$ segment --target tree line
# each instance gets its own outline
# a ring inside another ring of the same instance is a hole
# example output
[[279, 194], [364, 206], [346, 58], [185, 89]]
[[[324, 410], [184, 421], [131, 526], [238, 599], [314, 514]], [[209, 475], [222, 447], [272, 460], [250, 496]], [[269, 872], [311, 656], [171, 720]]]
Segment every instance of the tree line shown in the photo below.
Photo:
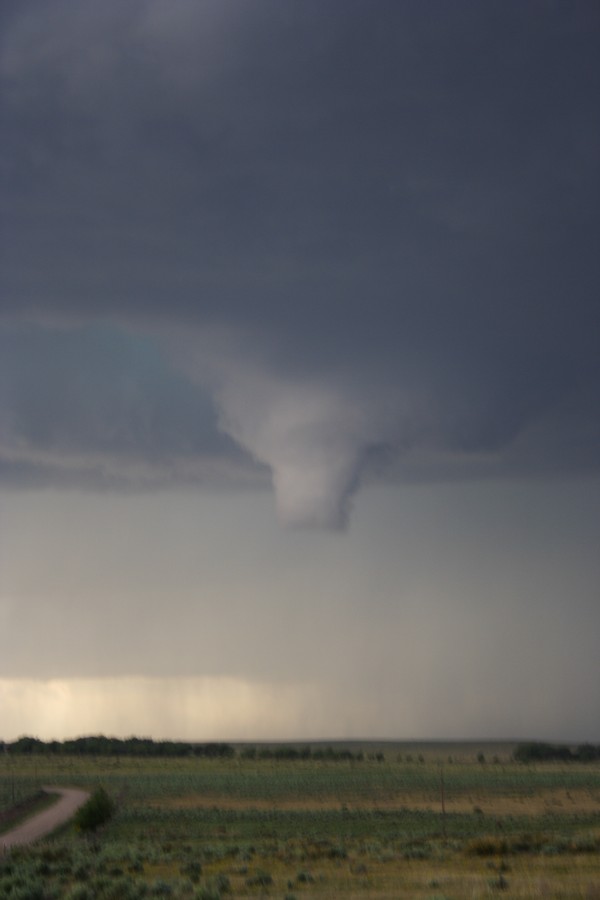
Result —
[[36, 754], [114, 756], [146, 756], [179, 757], [191, 756], [215, 758], [222, 758], [235, 756], [235, 749], [227, 743], [194, 743], [165, 740], [160, 742], [149, 738], [133, 737], [122, 739], [99, 735], [83, 737], [62, 741], [53, 741], [45, 742], [37, 738], [24, 736], [13, 742], [4, 743], [5, 752], [12, 754], [29, 755]]
[[[6, 753], [16, 755], [65, 755], [186, 757], [229, 758], [234, 757], [238, 751], [228, 743], [196, 743], [165, 740], [159, 742], [149, 738], [130, 737], [125, 739], [96, 735], [61, 741], [44, 741], [36, 737], [24, 736], [13, 742], [0, 743], [0, 752], [3, 747]], [[364, 759], [383, 761], [383, 753], [375, 753], [365, 756], [362, 751], [353, 752], [345, 748], [298, 746], [286, 744], [256, 746], [248, 745], [239, 749], [239, 756], [243, 759], [278, 760], [283, 761], [293, 760], [360, 761]]]
[[[44, 741], [34, 737], [24, 736], [12, 742], [0, 742], [0, 751], [17, 755], [67, 755], [185, 757], [230, 758], [236, 756], [236, 750], [231, 744], [220, 742], [198, 743], [166, 740], [156, 741], [150, 738], [131, 737], [124, 739], [95, 735], [60, 741]], [[384, 757], [382, 753], [376, 753], [365, 756], [361, 750], [354, 753], [348, 749], [316, 746], [279, 745], [247, 746], [240, 748], [239, 754], [243, 759], [357, 761], [367, 758], [382, 761]], [[532, 741], [518, 744], [513, 753], [514, 760], [519, 762], [568, 761], [582, 762], [600, 761], [600, 745], [585, 743], [576, 746]]]
[[600, 745], [594, 745], [590, 743], [584, 743], [575, 748], [568, 745], [539, 742], [526, 742], [518, 745], [513, 754], [515, 760], [521, 762], [556, 761], [575, 761], [584, 762], [600, 760]]
[[[330, 746], [310, 748], [310, 746], [298, 747], [286, 744], [279, 745], [255, 747], [249, 746], [243, 748], [240, 755], [244, 759], [293, 760], [362, 761], [365, 757], [362, 751], [354, 753], [348, 749], [342, 748], [334, 748]], [[368, 757], [382, 761], [384, 757], [381, 752]]]

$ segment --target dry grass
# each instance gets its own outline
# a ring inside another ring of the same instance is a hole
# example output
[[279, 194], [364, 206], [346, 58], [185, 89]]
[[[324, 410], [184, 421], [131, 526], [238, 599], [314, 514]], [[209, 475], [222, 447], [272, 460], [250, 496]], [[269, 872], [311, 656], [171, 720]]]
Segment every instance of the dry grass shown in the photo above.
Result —
[[[307, 798], [293, 797], [270, 799], [250, 798], [218, 793], [195, 793], [153, 801], [151, 805], [157, 808], [180, 809], [195, 809], [305, 811], [346, 810], [400, 810], [440, 812], [441, 800], [439, 796], [433, 798], [429, 792], [399, 791], [386, 797], [374, 798], [357, 795], [352, 797], [323, 796]], [[494, 795], [485, 792], [444, 798], [446, 813], [465, 813], [476, 812], [496, 817], [509, 815], [538, 816], [553, 812], [574, 815], [600, 813], [600, 794], [586, 789], [557, 789], [542, 791], [531, 796], [513, 795]]]

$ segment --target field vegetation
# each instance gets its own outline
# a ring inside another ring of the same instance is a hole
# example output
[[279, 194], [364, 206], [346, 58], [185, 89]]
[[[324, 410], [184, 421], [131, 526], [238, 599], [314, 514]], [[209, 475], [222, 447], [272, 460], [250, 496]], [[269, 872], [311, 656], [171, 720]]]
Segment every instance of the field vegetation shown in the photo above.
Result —
[[524, 762], [513, 759], [518, 747], [506, 744], [387, 744], [311, 745], [310, 751], [277, 752], [277, 746], [238, 747], [221, 755], [151, 756], [49, 753], [6, 753], [0, 756], [0, 811], [37, 794], [42, 784], [82, 786], [97, 796], [100, 789], [110, 799], [112, 815], [94, 830], [78, 829], [76, 822], [36, 846], [16, 849], [0, 861], [0, 898], [91, 900], [163, 897], [203, 899], [234, 897], [321, 898], [428, 898], [434, 900], [503, 896], [600, 900], [600, 762], [593, 758], [546, 759]]

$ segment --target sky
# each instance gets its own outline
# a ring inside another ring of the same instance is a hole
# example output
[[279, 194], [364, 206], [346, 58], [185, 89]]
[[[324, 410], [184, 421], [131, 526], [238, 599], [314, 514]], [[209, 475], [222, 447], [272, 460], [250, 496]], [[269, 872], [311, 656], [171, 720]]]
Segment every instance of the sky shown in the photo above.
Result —
[[47, 740], [96, 733], [196, 740], [526, 738], [600, 742], [600, 228], [600, 58], [600, 10], [595, 0], [457, 0], [103, 0], [4, 0], [0, 19], [0, 740], [30, 733]]

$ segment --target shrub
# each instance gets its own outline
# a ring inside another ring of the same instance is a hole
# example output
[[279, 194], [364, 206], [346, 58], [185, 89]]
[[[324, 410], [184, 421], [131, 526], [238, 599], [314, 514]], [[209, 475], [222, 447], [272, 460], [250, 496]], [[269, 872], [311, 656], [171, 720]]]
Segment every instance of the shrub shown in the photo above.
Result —
[[66, 900], [93, 900], [93, 894], [90, 888], [86, 884], [78, 883], [71, 887], [69, 891], [66, 895]]
[[45, 900], [44, 884], [40, 881], [30, 881], [28, 880], [13, 889], [9, 896], [15, 900]]
[[201, 888], [195, 896], [195, 900], [221, 900], [221, 892], [213, 885], [206, 885]]
[[201, 864], [197, 861], [193, 860], [188, 862], [181, 867], [181, 874], [188, 876], [192, 882], [197, 883], [202, 873], [202, 868]]
[[231, 891], [231, 886], [229, 878], [223, 873], [220, 873], [214, 877], [214, 883], [218, 891], [223, 894], [230, 893]]
[[75, 817], [75, 824], [82, 831], [91, 832], [95, 832], [97, 828], [109, 821], [114, 812], [114, 803], [102, 786], [96, 790], [90, 797], [86, 803], [79, 809]]
[[152, 895], [157, 896], [171, 896], [173, 893], [173, 888], [169, 882], [163, 879], [158, 878], [153, 884], [151, 890]]
[[296, 879], [298, 883], [310, 883], [314, 882], [314, 878], [311, 873], [305, 871], [301, 871], [297, 874]]
[[505, 840], [492, 836], [483, 836], [473, 839], [468, 842], [465, 847], [467, 854], [478, 856], [489, 856], [506, 853], [508, 848]]
[[273, 881], [272, 876], [268, 873], [263, 870], [259, 869], [255, 875], [247, 879], [246, 880], [246, 885], [251, 887], [254, 886], [266, 887], [271, 885]]

